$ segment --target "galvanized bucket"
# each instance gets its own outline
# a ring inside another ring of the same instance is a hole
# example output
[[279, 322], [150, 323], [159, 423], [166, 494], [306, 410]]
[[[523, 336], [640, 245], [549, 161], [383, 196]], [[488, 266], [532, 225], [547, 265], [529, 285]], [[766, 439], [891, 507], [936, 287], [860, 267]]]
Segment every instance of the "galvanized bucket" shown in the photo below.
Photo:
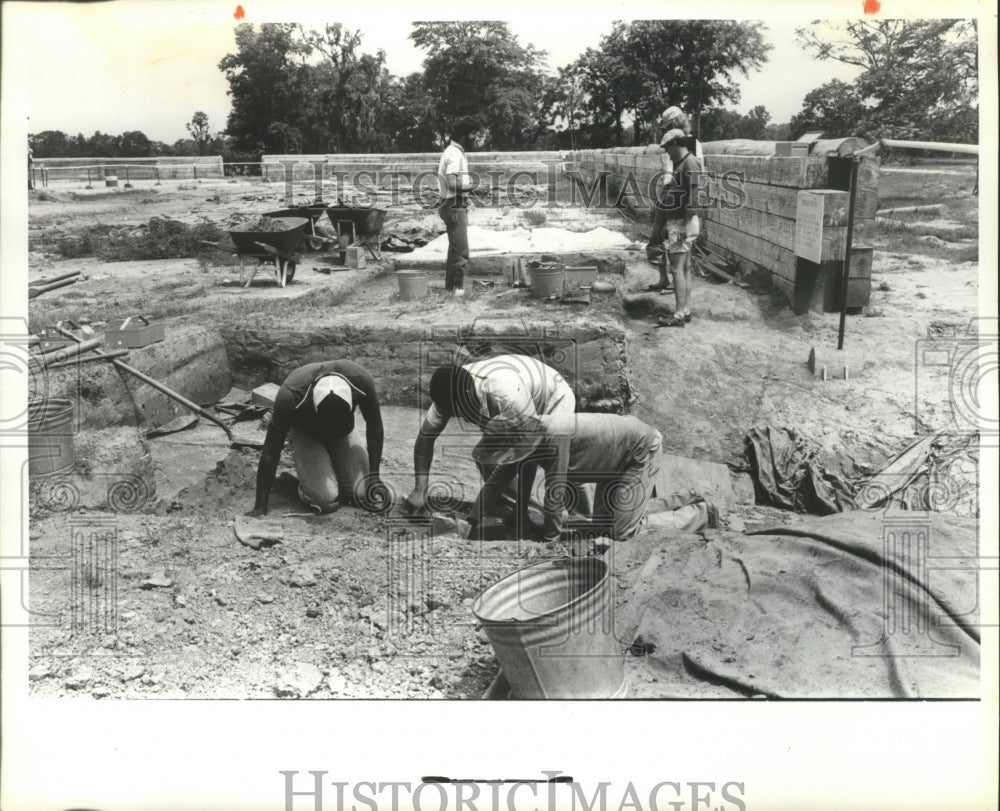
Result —
[[75, 463], [73, 414], [74, 406], [72, 400], [55, 398], [43, 398], [29, 402], [28, 416], [29, 438], [29, 475], [38, 477], [56, 474], [72, 469]]
[[529, 269], [531, 282], [532, 296], [536, 298], [543, 299], [562, 294], [563, 286], [566, 276], [564, 267], [560, 266], [538, 267]]
[[426, 296], [428, 291], [428, 286], [429, 272], [422, 270], [400, 270], [396, 274], [399, 290], [399, 295], [402, 300], [414, 300], [422, 298]]
[[524, 568], [498, 581], [479, 596], [473, 606], [473, 612], [489, 637], [504, 674], [511, 687], [510, 698], [537, 699], [617, 698], [625, 696], [627, 690], [622, 649], [614, 637], [610, 572], [606, 563], [597, 557], [553, 559]]

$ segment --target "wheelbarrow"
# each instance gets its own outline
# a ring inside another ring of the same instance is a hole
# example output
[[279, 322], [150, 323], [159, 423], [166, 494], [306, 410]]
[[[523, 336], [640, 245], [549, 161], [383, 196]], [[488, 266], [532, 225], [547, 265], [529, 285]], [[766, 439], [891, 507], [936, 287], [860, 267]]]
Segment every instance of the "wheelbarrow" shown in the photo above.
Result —
[[343, 248], [343, 237], [349, 236], [350, 240], [349, 245], [357, 245], [365, 247], [377, 262], [381, 259], [380, 239], [382, 229], [387, 213], [387, 209], [371, 207], [356, 207], [340, 205], [326, 207], [327, 214], [340, 239]]
[[311, 204], [272, 212], [268, 212], [263, 215], [272, 218], [304, 218], [308, 220], [308, 226], [305, 230], [306, 237], [305, 242], [313, 250], [319, 250], [322, 246], [332, 241], [316, 233], [315, 227], [317, 222], [325, 214], [326, 206], [322, 203]]
[[[244, 230], [237, 228], [227, 232], [235, 247], [235, 251], [240, 261], [240, 282], [246, 289], [250, 286], [261, 262], [273, 262], [277, 282], [282, 288], [293, 279], [299, 258], [294, 252], [304, 237], [304, 230], [310, 220], [300, 217], [273, 218], [286, 225], [285, 230], [274, 232], [264, 232]], [[244, 261], [248, 258], [255, 259], [259, 262], [251, 267], [249, 278], [244, 282]], [[219, 249], [233, 251], [210, 241], [203, 243]]]

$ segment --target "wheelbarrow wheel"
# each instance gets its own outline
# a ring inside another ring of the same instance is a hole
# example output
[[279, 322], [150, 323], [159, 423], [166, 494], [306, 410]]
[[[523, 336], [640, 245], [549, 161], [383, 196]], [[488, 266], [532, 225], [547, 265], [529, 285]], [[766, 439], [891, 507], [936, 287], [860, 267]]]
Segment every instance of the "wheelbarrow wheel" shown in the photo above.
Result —
[[292, 281], [294, 277], [296, 268], [296, 263], [292, 262], [287, 262], [285, 272], [285, 280], [287, 284]]

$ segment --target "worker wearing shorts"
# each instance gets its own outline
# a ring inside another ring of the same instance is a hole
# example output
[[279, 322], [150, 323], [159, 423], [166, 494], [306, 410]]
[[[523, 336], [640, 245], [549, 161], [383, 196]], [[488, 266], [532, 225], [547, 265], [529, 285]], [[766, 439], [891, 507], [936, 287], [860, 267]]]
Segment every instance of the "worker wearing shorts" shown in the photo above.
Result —
[[[659, 326], [682, 327], [691, 321], [690, 301], [691, 285], [691, 250], [700, 232], [700, 221], [696, 206], [697, 177], [701, 170], [701, 162], [687, 149], [688, 137], [681, 129], [674, 129], [665, 134], [663, 144], [675, 168], [664, 191], [661, 203], [665, 212], [666, 253], [671, 272], [674, 278], [675, 304], [674, 312], [668, 317], [659, 319]], [[667, 272], [665, 267], [661, 272], [661, 282], [665, 284]]]

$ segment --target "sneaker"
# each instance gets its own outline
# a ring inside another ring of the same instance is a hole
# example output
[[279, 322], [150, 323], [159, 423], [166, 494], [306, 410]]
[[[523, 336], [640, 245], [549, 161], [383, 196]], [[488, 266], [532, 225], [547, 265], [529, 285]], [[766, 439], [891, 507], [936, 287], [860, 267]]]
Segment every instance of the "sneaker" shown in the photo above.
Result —
[[464, 296], [465, 292], [464, 288], [455, 288], [452, 292], [454, 297], [459, 298]]
[[692, 317], [690, 313], [688, 313], [683, 316], [685, 324], [690, 323], [692, 319]]
[[657, 327], [684, 327], [687, 322], [685, 320], [683, 316], [677, 315], [671, 315], [669, 316], [663, 316], [657, 320]]

